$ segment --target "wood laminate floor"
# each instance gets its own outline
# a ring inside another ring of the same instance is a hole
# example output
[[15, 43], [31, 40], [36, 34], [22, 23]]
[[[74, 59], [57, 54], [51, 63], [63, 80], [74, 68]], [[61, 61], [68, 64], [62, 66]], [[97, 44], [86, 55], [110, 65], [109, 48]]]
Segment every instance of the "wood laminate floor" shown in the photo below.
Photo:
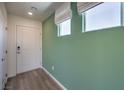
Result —
[[20, 74], [14, 77], [8, 79], [6, 86], [6, 88], [4, 89], [9, 90], [61, 90], [62, 88], [55, 82], [54, 81], [52, 78], [48, 76], [44, 70], [40, 69], [36, 69], [36, 70], [31, 71]]

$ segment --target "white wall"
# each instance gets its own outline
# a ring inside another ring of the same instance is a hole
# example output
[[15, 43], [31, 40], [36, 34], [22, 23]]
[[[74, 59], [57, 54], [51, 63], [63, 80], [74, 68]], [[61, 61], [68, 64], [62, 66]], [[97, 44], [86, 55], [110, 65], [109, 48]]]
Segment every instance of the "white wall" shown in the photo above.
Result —
[[[7, 14], [4, 3], [0, 3], [0, 89], [3, 89], [6, 78], [5, 76], [6, 72], [6, 64], [7, 64], [6, 60], [7, 56], [5, 50], [6, 52], [7, 46], [7, 33], [6, 29], [7, 25]], [[2, 61], [2, 57], [4, 60], [5, 61]], [[2, 83], [3, 81], [3, 85]]]
[[[42, 25], [40, 21], [37, 21], [21, 17], [9, 14], [8, 17], [8, 77], [11, 77], [16, 75], [16, 25], [19, 25], [33, 27], [40, 28], [42, 32]], [[42, 61], [41, 64], [42, 66]]]

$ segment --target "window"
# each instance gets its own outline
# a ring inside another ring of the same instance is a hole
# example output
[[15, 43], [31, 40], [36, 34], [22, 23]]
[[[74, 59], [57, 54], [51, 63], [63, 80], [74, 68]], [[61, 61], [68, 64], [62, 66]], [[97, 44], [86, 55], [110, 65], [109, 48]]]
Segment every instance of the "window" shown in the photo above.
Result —
[[[118, 2], [114, 3], [116, 2], [111, 3], [109, 2], [105, 2], [107, 3], [103, 3], [99, 5], [97, 5], [97, 6], [90, 9], [85, 12], [85, 30], [86, 32], [91, 31], [97, 30], [100, 29], [112, 27], [121, 26], [121, 3]], [[82, 12], [82, 17], [84, 17], [83, 13]], [[84, 21], [83, 19], [82, 21]]]
[[58, 36], [63, 36], [72, 34], [71, 33], [71, 19], [69, 19], [59, 24], [58, 25]]
[[72, 14], [71, 7], [71, 3], [70, 2], [66, 2], [64, 3], [61, 5], [59, 5], [61, 6], [57, 8], [55, 12], [55, 24], [57, 25], [58, 31], [57, 33], [59, 33], [57, 35], [59, 36], [57, 37], [68, 35], [72, 34], [71, 33], [71, 22]]

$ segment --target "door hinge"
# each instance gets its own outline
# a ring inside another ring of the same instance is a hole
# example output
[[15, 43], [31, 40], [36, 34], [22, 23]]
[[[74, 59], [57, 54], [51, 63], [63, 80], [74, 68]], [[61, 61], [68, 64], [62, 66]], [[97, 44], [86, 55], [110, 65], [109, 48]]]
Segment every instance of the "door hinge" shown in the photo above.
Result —
[[5, 53], [7, 54], [8, 52], [6, 49]]
[[1, 60], [3, 63], [4, 59], [4, 58], [2, 58]]
[[3, 78], [2, 83], [3, 85], [5, 80]]
[[7, 77], [7, 75], [8, 77], [7, 72], [5, 76]]

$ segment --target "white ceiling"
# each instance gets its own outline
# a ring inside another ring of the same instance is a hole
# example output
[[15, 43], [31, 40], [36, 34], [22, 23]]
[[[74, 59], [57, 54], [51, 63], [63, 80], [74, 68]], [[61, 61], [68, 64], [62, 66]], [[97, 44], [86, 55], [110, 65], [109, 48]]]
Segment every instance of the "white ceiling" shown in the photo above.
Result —
[[[7, 2], [6, 4], [5, 2], [6, 8], [8, 13], [11, 14], [21, 16], [26, 18], [30, 18], [36, 20], [42, 21], [48, 17], [49, 15], [53, 13], [56, 8], [62, 4], [62, 2], [53, 2], [55, 3], [51, 2]], [[36, 7], [37, 8], [36, 12], [35, 10], [32, 16], [30, 14], [29, 16], [27, 12], [30, 11], [31, 6], [32, 7]]]

